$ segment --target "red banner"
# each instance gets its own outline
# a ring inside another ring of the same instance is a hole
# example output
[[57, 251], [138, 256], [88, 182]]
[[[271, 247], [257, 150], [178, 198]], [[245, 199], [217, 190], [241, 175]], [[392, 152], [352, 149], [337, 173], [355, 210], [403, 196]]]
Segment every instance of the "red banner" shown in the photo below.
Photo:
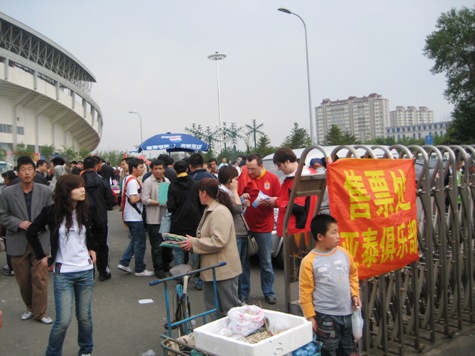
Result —
[[403, 267], [418, 259], [417, 223], [416, 184], [413, 161], [409, 159], [341, 159], [328, 165], [327, 174], [327, 185], [331, 214], [337, 219], [341, 240], [341, 245], [351, 253], [358, 266], [360, 279], [365, 279], [383, 274]]

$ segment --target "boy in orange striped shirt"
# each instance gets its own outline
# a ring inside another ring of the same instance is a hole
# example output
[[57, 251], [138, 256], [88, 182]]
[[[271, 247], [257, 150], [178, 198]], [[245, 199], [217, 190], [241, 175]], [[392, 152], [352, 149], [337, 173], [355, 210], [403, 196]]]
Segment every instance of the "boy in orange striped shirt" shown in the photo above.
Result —
[[361, 308], [358, 279], [358, 270], [351, 255], [343, 247], [339, 246], [340, 238], [337, 222], [331, 215], [321, 214], [314, 217], [311, 223], [311, 230], [316, 243], [315, 248], [303, 259], [300, 267], [299, 290], [301, 307], [305, 317], [312, 322], [313, 330], [317, 333], [319, 341], [323, 342], [322, 355], [350, 355], [353, 343], [351, 317], [354, 309]]

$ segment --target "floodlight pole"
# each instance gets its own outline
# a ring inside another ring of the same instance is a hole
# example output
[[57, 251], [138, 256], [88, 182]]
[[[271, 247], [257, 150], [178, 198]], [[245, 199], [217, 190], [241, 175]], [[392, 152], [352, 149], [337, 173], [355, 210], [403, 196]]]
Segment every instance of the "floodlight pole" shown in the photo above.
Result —
[[220, 94], [220, 89], [219, 72], [218, 61], [226, 58], [226, 55], [215, 52], [215, 54], [210, 55], [209, 54], [208, 59], [213, 60], [216, 62], [217, 84], [218, 104], [218, 123], [220, 129], [221, 127], [221, 113]]

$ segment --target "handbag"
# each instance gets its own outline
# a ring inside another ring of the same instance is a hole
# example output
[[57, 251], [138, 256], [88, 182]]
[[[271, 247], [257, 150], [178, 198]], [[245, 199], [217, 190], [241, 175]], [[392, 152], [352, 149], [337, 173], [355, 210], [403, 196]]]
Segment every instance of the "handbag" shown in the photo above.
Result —
[[249, 229], [249, 227], [243, 215], [241, 213], [241, 217], [243, 221], [247, 231], [247, 255], [250, 256], [257, 254], [258, 250], [258, 244], [253, 234]]
[[159, 232], [161, 234], [165, 233], [169, 233], [171, 229], [171, 213], [167, 212], [162, 218], [161, 220]]
[[252, 232], [249, 232], [247, 237], [248, 245], [248, 256], [252, 256], [258, 253], [258, 245], [256, 240]]

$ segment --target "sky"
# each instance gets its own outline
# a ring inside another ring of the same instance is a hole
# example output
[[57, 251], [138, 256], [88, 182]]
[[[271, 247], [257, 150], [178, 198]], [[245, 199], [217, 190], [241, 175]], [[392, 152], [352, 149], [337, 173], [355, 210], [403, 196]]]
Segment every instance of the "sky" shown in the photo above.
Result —
[[304, 27], [298, 17], [277, 11], [282, 6], [303, 17], [307, 27], [312, 105], [316, 107], [326, 98], [334, 100], [377, 93], [389, 100], [390, 111], [397, 106], [425, 106], [434, 111], [434, 121], [448, 121], [453, 107], [443, 96], [447, 81], [443, 74], [433, 75], [430, 70], [434, 63], [422, 54], [426, 37], [436, 29], [436, 22], [440, 15], [452, 8], [471, 7], [474, 1], [462, 0], [169, 0], [80, 0], [0, 0], [0, 11], [41, 33], [68, 51], [90, 70], [97, 79], [90, 94], [101, 108], [104, 124], [101, 142], [97, 150], [129, 150], [140, 143], [141, 134], [138, 115], [129, 112], [138, 112], [142, 118], [143, 140], [161, 132], [182, 132], [193, 123], [217, 128], [219, 122], [216, 62], [207, 57], [216, 52], [226, 54], [226, 58], [218, 62], [221, 122], [250, 125], [254, 118], [269, 137], [272, 145], [279, 146], [291, 132], [294, 122], [309, 130], [309, 119]]

